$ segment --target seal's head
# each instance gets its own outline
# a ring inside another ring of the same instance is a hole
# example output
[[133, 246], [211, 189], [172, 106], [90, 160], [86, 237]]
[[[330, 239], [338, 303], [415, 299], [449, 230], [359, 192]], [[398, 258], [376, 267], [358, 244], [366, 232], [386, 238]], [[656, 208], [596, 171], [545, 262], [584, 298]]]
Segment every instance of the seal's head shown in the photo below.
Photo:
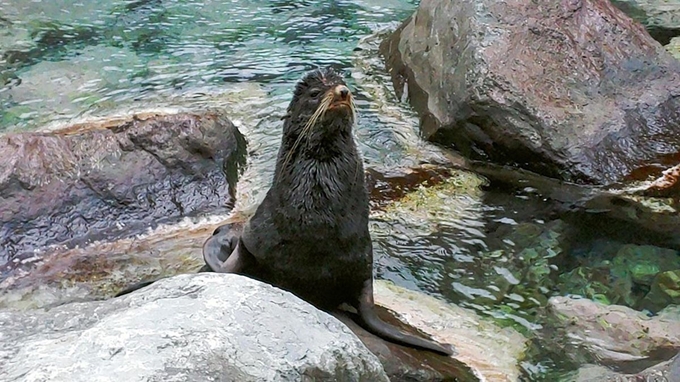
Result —
[[302, 136], [308, 136], [321, 134], [325, 135], [346, 132], [350, 133], [355, 120], [355, 106], [352, 94], [340, 75], [330, 68], [311, 71], [297, 83], [293, 97], [288, 107], [284, 125], [284, 135]]

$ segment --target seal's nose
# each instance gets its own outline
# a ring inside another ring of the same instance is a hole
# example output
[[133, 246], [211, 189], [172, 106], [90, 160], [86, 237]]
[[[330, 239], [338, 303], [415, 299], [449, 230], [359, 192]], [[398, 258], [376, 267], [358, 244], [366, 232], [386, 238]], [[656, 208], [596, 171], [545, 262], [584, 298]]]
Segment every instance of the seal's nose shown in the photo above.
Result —
[[338, 85], [335, 89], [335, 93], [336, 97], [342, 100], [346, 100], [348, 97], [350, 93], [349, 89], [346, 86], [342, 85]]

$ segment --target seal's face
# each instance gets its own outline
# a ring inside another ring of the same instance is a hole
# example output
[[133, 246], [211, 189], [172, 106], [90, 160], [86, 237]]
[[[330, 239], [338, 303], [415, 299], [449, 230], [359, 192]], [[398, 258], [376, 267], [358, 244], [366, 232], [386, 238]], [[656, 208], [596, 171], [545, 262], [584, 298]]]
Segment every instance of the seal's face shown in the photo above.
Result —
[[[339, 75], [331, 69], [315, 70], [307, 74], [296, 86], [292, 101], [289, 105], [284, 126], [284, 134], [289, 133], [307, 136], [311, 134], [351, 129], [355, 119], [355, 107], [352, 95], [350, 90]], [[291, 131], [301, 129], [301, 131]]]

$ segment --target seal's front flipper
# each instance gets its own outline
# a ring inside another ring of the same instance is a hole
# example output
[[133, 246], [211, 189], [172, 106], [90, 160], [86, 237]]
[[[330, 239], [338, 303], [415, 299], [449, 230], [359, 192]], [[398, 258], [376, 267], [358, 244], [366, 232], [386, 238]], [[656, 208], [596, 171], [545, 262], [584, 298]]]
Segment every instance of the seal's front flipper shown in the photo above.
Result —
[[454, 355], [454, 350], [452, 346], [448, 344], [442, 344], [404, 333], [380, 319], [375, 311], [373, 296], [372, 278], [369, 278], [365, 283], [358, 302], [359, 324], [372, 333], [386, 340], [405, 346], [433, 351], [437, 353], [449, 356]]

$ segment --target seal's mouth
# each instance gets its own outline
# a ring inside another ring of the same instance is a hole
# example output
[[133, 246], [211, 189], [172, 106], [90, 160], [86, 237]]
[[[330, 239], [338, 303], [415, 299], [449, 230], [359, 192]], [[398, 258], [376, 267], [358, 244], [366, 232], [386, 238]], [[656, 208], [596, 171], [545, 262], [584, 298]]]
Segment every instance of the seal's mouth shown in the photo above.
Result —
[[350, 90], [344, 85], [338, 85], [331, 89], [332, 93], [332, 100], [328, 108], [329, 110], [340, 109], [351, 110], [352, 106], [352, 96]]

